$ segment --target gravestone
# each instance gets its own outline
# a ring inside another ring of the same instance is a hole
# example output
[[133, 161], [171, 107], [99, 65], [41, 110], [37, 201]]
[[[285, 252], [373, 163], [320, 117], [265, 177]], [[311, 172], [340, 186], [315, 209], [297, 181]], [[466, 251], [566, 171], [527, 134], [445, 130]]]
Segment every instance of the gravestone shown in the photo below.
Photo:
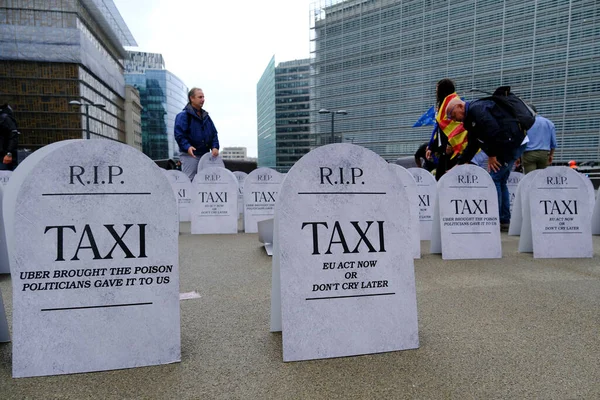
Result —
[[434, 205], [435, 197], [437, 189], [437, 183], [434, 176], [429, 172], [422, 168], [409, 168], [408, 170], [413, 176], [417, 186], [418, 196], [419, 222], [420, 240], [431, 240]]
[[237, 233], [238, 223], [238, 205], [237, 201], [238, 185], [237, 179], [233, 173], [225, 168], [217, 167], [207, 167], [197, 173], [194, 179], [193, 183], [196, 190], [196, 194], [191, 209], [191, 234], [233, 234]]
[[244, 182], [248, 175], [247, 173], [240, 171], [235, 171], [233, 172], [237, 179], [238, 183], [238, 213], [240, 218], [243, 218], [244, 212]]
[[475, 165], [466, 164], [454, 167], [443, 176], [438, 183], [438, 195], [439, 225], [441, 241], [442, 259], [475, 259], [502, 258], [497, 192], [493, 180], [487, 171]]
[[7, 170], [0, 170], [0, 185], [5, 186], [6, 186], [9, 181], [13, 171]]
[[[518, 184], [513, 205], [511, 212], [511, 217], [508, 234], [510, 236], [520, 236], [523, 229], [523, 221], [526, 213], [529, 219], [528, 208], [523, 205], [528, 204], [528, 195], [530, 186], [533, 181], [534, 176], [538, 174], [541, 170], [533, 170], [522, 177]], [[531, 236], [530, 225], [525, 228]]]
[[529, 195], [529, 204], [531, 215], [531, 227], [534, 258], [591, 258], [593, 254], [593, 247], [591, 229], [591, 207], [589, 193], [585, 182], [586, 177], [568, 167], [547, 167], [534, 177]]
[[412, 244], [406, 239], [409, 235], [409, 209], [398, 204], [408, 204], [408, 196], [402, 184], [385, 161], [374, 152], [353, 144], [331, 144], [314, 149], [297, 162], [290, 170], [282, 186], [275, 220], [271, 330], [283, 329], [283, 361], [292, 361], [347, 356], [417, 348], [419, 344], [416, 296]]
[[510, 208], [511, 216], [514, 208], [514, 203], [519, 182], [523, 178], [523, 174], [519, 172], [512, 171], [509, 176], [507, 183], [509, 194], [510, 204]]
[[[591, 227], [593, 236], [594, 235], [600, 235], [600, 202], [598, 199], [598, 195], [596, 195], [596, 199], [595, 199], [592, 217]], [[597, 193], [600, 192], [598, 189]]]
[[6, 317], [5, 310], [3, 302], [1, 290], [0, 291], [0, 342], [9, 342], [10, 340], [10, 336], [8, 327], [8, 323]]
[[191, 221], [190, 211], [195, 194], [195, 189], [192, 183], [189, 179], [188, 175], [178, 170], [167, 170], [163, 172], [168, 178], [178, 203], [179, 219], [180, 222], [185, 221]]
[[273, 218], [275, 206], [283, 177], [280, 173], [270, 168], [262, 167], [254, 170], [247, 176], [244, 182], [244, 228], [246, 233], [257, 233], [258, 229], [257, 222], [263, 220]]
[[225, 165], [221, 155], [213, 157], [211, 151], [202, 155], [198, 163], [197, 170], [197, 174], [204, 169], [210, 167], [218, 167], [225, 168]]
[[177, 204], [168, 180], [152, 160], [130, 146], [107, 140], [68, 140], [47, 145], [26, 158], [14, 172], [5, 192], [4, 213], [12, 272], [13, 298], [13, 377], [21, 377], [63, 374], [118, 369], [169, 363], [180, 361], [180, 341]]
[[413, 258], [418, 259], [421, 257], [419, 215], [419, 198], [416, 181], [411, 173], [405, 168], [397, 164], [390, 163], [388, 164], [403, 185], [408, 197], [409, 219], [403, 222], [409, 224], [409, 236], [403, 240], [408, 240], [412, 243], [413, 253]]
[[264, 244], [265, 250], [268, 256], [272, 256], [273, 252], [274, 228], [274, 218], [260, 221], [257, 224], [258, 228], [259, 242]]
[[589, 199], [590, 204], [592, 205], [590, 209], [593, 214], [594, 203], [595, 205], [596, 193], [593, 184], [590, 178], [586, 175], [581, 173], [580, 175], [582, 176], [586, 185], [586, 190], [588, 191]]

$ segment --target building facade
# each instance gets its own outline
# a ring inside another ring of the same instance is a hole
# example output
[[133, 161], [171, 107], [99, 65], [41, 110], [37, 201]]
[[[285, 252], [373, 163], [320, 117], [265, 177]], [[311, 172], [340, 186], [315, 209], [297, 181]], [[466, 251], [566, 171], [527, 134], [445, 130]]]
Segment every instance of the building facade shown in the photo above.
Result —
[[345, 109], [349, 114], [335, 120], [343, 141], [359, 144], [373, 150], [388, 160], [411, 155], [430, 135], [431, 127], [413, 128], [415, 121], [435, 103], [435, 82], [448, 76], [456, 81], [458, 93], [467, 99], [481, 97], [502, 85], [509, 85], [516, 94], [535, 105], [539, 113], [556, 124], [558, 147], [554, 157], [556, 161], [600, 159], [600, 129], [596, 119], [600, 112], [600, 20], [600, 3], [592, 0], [540, 0], [534, 1], [488, 0], [426, 1], [376, 0], [319, 0], [311, 5], [311, 118], [316, 135], [323, 136], [330, 132], [330, 116], [317, 113], [321, 109]]
[[258, 160], [259, 166], [268, 166], [282, 172], [286, 172], [305, 154], [314, 146], [314, 140], [310, 132], [310, 59], [281, 62], [276, 67], [273, 57], [259, 82], [258, 93]]
[[[166, 69], [158, 69], [144, 68], [143, 65], [158, 65], [151, 60], [157, 60], [157, 55], [153, 53], [129, 52], [130, 57], [126, 63], [127, 68], [134, 72], [127, 71], [125, 75], [125, 81], [139, 90], [141, 104], [143, 108], [142, 115], [142, 134], [143, 152], [154, 160], [173, 158], [179, 158], [179, 150], [174, 138], [174, 124], [176, 115], [187, 105], [187, 88], [183, 81]], [[142, 54], [148, 54], [148, 59], [144, 58]]]
[[[123, 46], [136, 46], [135, 41], [121, 17], [112, 0], [50, 0], [46, 1], [7, 0], [0, 2], [0, 92], [13, 106], [21, 133], [19, 140], [20, 147], [34, 150], [55, 141], [86, 137], [85, 129], [88, 121], [91, 138], [105, 138], [122, 141], [125, 137], [124, 111], [125, 91], [122, 61], [126, 54]], [[89, 106], [89, 121], [85, 114], [85, 107], [74, 107], [68, 103], [74, 100], [84, 103], [102, 104], [104, 108]]]
[[247, 158], [247, 148], [245, 147], [225, 147], [221, 149], [220, 154], [224, 160], [246, 160]]
[[125, 112], [125, 121], [126, 143], [140, 151], [143, 151], [142, 144], [142, 130], [141, 119], [142, 109], [139, 91], [131, 85], [126, 85]]

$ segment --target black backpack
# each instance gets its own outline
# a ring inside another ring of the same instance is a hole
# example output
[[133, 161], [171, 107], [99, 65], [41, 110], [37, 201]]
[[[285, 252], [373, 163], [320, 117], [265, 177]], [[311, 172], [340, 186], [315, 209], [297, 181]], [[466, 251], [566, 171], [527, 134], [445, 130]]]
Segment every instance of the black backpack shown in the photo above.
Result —
[[487, 100], [492, 100], [512, 116], [516, 121], [520, 130], [523, 132], [524, 136], [528, 130], [532, 127], [535, 121], [536, 112], [526, 103], [519, 97], [510, 91], [510, 86], [501, 86], [495, 90], [492, 96], [485, 98]]

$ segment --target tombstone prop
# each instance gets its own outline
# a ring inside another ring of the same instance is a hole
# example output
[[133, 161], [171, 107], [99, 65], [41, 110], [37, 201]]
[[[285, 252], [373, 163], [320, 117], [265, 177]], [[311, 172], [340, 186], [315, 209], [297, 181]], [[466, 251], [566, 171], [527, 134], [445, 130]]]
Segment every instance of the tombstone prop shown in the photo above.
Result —
[[591, 258], [593, 254], [593, 247], [591, 229], [591, 201], [586, 181], [586, 177], [568, 167], [548, 167], [535, 176], [529, 194], [530, 219], [534, 258]]
[[194, 187], [189, 179], [188, 175], [178, 170], [168, 170], [164, 172], [171, 184], [171, 186], [178, 202], [179, 220], [181, 222], [186, 221], [191, 221], [190, 211], [191, 209], [192, 203], [196, 193]]
[[475, 165], [466, 164], [454, 167], [441, 178], [438, 183], [438, 197], [437, 205], [439, 213], [439, 220], [442, 254], [442, 259], [473, 259], [502, 258], [497, 192], [493, 181], [488, 172]]
[[191, 234], [236, 234], [238, 229], [238, 184], [237, 179], [233, 173], [225, 168], [217, 167], [207, 167], [195, 175], [193, 184], [196, 190], [196, 194], [191, 209]]
[[[272, 330], [283, 327], [283, 361], [292, 361], [356, 355], [417, 348], [419, 344], [413, 254], [408, 224], [402, 222], [409, 219], [409, 207], [398, 207], [409, 202], [404, 187], [384, 160], [374, 152], [353, 144], [330, 144], [311, 151], [292, 167], [282, 185], [275, 220], [275, 239], [273, 266], [273, 293], [280, 284], [280, 305], [276, 295], [272, 300]], [[280, 308], [280, 327], [277, 313]]]
[[168, 180], [152, 160], [130, 146], [109, 140], [68, 140], [47, 145], [26, 158], [14, 172], [5, 192], [4, 212], [12, 271], [13, 299], [13, 377], [53, 375], [127, 368], [176, 362], [180, 360], [180, 341], [177, 203]]
[[213, 157], [210, 151], [202, 155], [198, 163], [197, 169], [197, 173], [200, 173], [204, 169], [210, 167], [218, 167], [225, 168], [225, 165], [221, 155]]
[[6, 186], [10, 179], [11, 174], [12, 176], [12, 171], [8, 170], [1, 170], [0, 173], [0, 183], [2, 186]]
[[514, 203], [516, 196], [518, 185], [520, 181], [524, 175], [522, 173], [514, 171], [510, 173], [507, 183], [509, 193], [510, 205], [510, 209], [511, 215], [514, 208]]
[[419, 222], [420, 240], [431, 240], [434, 206], [435, 197], [437, 189], [437, 183], [434, 176], [429, 172], [422, 168], [409, 168], [408, 170], [413, 176], [417, 185], [419, 216]]
[[264, 244], [265, 251], [267, 252], [267, 255], [272, 256], [273, 252], [273, 230], [274, 218], [265, 220], [257, 222], [258, 228], [259, 242]]
[[[520, 236], [521, 234], [525, 212], [525, 208], [529, 208], [523, 205], [528, 204], [528, 200], [525, 202], [525, 196], [528, 199], [528, 191], [535, 175], [539, 173], [542, 170], [533, 170], [521, 178], [518, 184], [511, 212], [511, 217], [508, 234], [510, 236]], [[530, 233], [530, 227], [528, 228]]]
[[400, 180], [403, 185], [408, 197], [409, 219], [403, 222], [408, 224], [410, 233], [409, 240], [411, 241], [413, 250], [413, 258], [418, 259], [421, 257], [419, 215], [419, 198], [416, 181], [411, 173], [405, 168], [396, 164], [388, 164], [392, 170]]
[[254, 170], [247, 176], [244, 182], [244, 228], [246, 233], [258, 233], [258, 228], [257, 223], [263, 220], [273, 218], [274, 214], [275, 206], [279, 193], [279, 189], [284, 176], [271, 168], [262, 167]]

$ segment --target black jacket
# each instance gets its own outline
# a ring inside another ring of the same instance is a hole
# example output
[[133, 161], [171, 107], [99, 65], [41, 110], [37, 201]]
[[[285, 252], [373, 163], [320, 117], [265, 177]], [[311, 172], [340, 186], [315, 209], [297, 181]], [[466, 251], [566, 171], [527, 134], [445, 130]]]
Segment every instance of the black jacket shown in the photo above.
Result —
[[465, 118], [463, 122], [463, 126], [468, 132], [468, 144], [465, 150], [459, 157], [459, 164], [468, 163], [480, 148], [490, 157], [496, 157], [501, 162], [505, 162], [510, 161], [514, 148], [519, 146], [522, 143], [510, 142], [509, 138], [515, 137], [520, 135], [520, 129], [516, 123], [514, 117], [509, 114], [509, 112], [497, 104], [492, 100], [481, 99], [466, 103]]
[[18, 134], [19, 134], [16, 122], [11, 108], [7, 105], [2, 105], [0, 108], [0, 160], [5, 156], [7, 152], [11, 152], [13, 154], [13, 158], [16, 158], [18, 142]]

